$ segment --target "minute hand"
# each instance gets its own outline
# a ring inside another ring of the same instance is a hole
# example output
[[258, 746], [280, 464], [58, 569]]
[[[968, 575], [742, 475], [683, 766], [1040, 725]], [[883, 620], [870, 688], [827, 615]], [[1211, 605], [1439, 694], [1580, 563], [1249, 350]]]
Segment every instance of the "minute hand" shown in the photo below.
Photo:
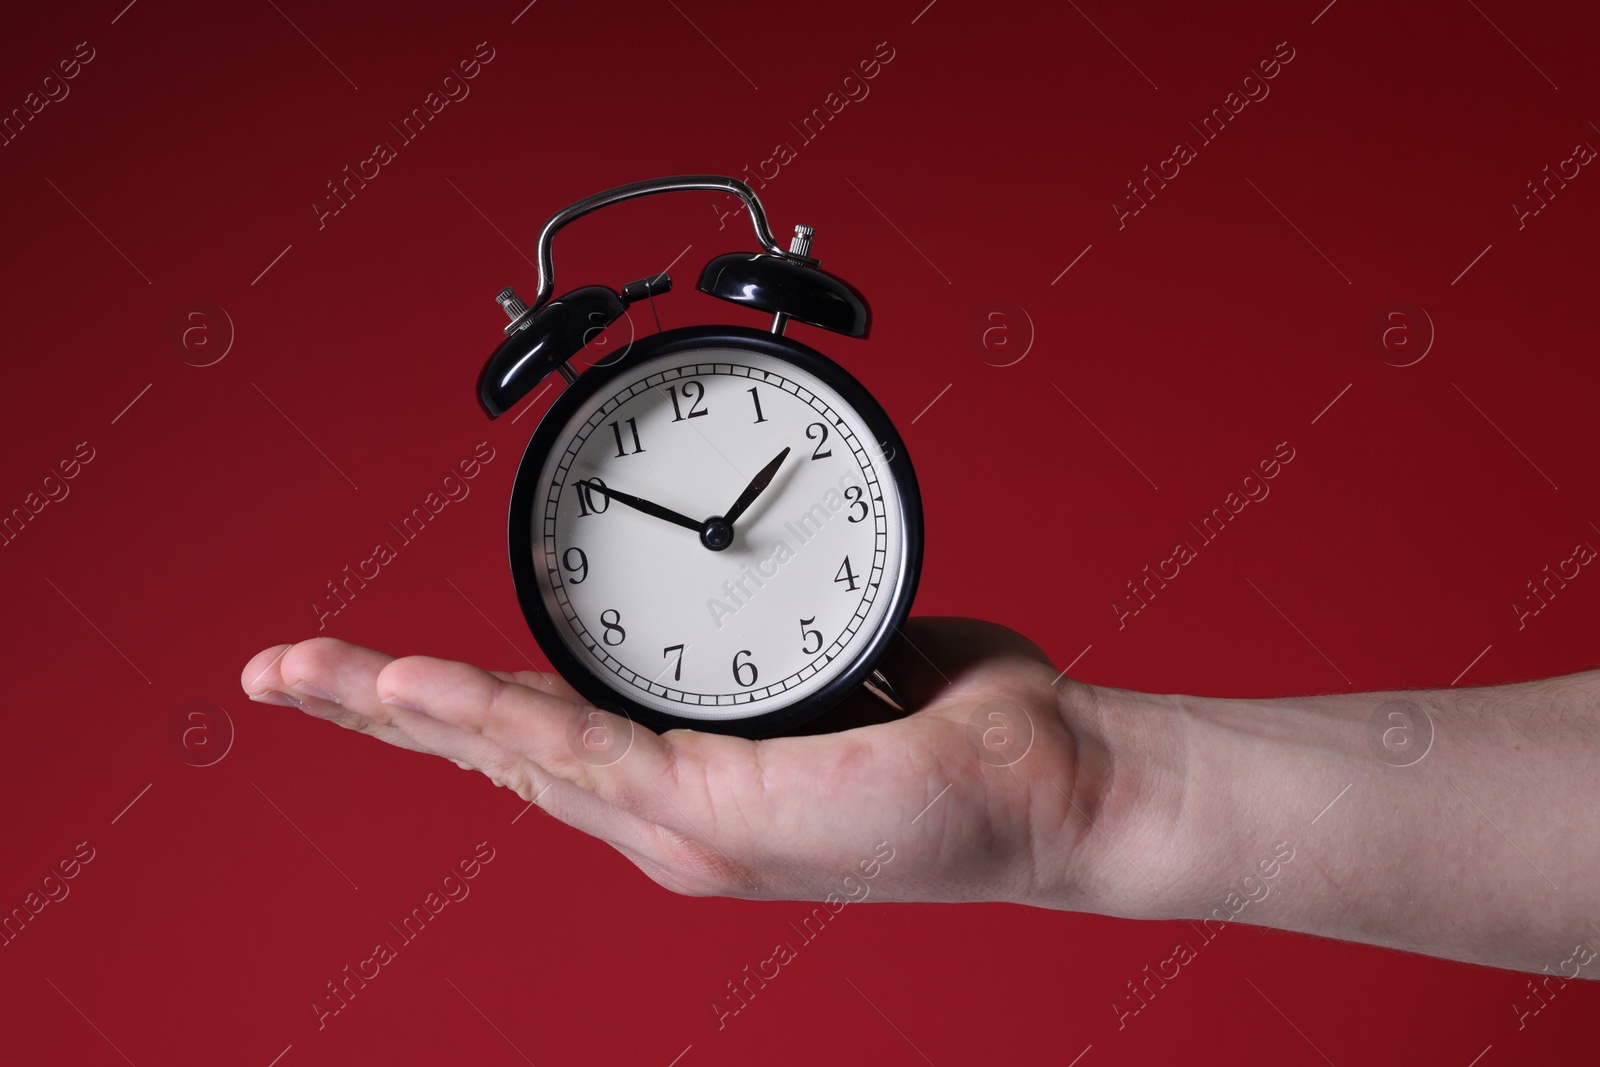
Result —
[[791, 449], [786, 447], [756, 475], [723, 517], [730, 526], [740, 517], [769, 485]]
[[679, 513], [655, 503], [605, 486], [590, 480], [582, 480], [577, 484], [591, 491], [600, 493], [606, 497], [646, 514], [698, 532], [702, 529], [704, 523], [687, 517]]

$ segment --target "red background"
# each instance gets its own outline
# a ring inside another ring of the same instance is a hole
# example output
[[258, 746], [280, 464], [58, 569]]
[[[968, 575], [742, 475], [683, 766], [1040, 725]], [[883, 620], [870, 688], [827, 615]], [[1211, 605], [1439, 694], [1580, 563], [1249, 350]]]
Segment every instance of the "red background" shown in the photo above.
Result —
[[[882, 401], [907, 439], [925, 492], [929, 545], [917, 612], [986, 616], [1022, 629], [1084, 680], [1149, 690], [1255, 695], [1500, 682], [1594, 667], [1600, 581], [1586, 571], [1519, 630], [1512, 599], [1583, 540], [1600, 546], [1594, 439], [1593, 261], [1600, 182], [1586, 167], [1520, 228], [1512, 204], [1580, 142], [1596, 145], [1595, 11], [1581, 3], [1111, 5], [633, 3], [244, 5], [110, 1], [7, 20], [0, 107], [15, 108], [84, 40], [95, 58], [0, 151], [7, 298], [1, 508], [10, 513], [86, 440], [95, 458], [0, 551], [9, 673], [0, 908], [15, 908], [83, 840], [96, 856], [0, 955], [5, 1060], [85, 1063], [751, 1063], [1519, 1063], [1593, 1059], [1597, 992], [1571, 985], [1517, 1029], [1525, 976], [1234, 926], [1120, 1032], [1110, 1003], [1189, 928], [995, 906], [853, 907], [720, 1033], [708, 1005], [803, 912], [799, 904], [677, 899], [616, 854], [452, 766], [243, 699], [236, 674], [256, 649], [316, 633], [312, 601], [485, 440], [497, 457], [323, 632], [397, 653], [426, 652], [501, 667], [542, 664], [517, 612], [504, 558], [503, 516], [516, 461], [538, 415], [488, 424], [473, 401], [476, 372], [500, 335], [494, 292], [512, 282], [531, 295], [537, 226], [570, 200], [644, 176], [757, 169], [782, 141], [797, 153], [760, 192], [781, 238], [798, 221], [818, 227], [816, 254], [873, 301], [869, 341], [793, 331], [846, 364]], [[753, 243], [744, 223], [717, 228], [724, 197], [689, 195], [628, 204], [570, 228], [559, 244], [560, 286], [630, 281], [681, 258], [664, 324], [757, 320], [690, 291], [701, 262]], [[482, 840], [496, 849], [471, 890], [320, 1031], [308, 1004]], [[1109, 605], [1284, 440], [1297, 457], [1216, 543], [1122, 628]], [[494, 51], [469, 88], [321, 229], [312, 203], [484, 40]], [[1285, 40], [1295, 56], [1211, 144], [1189, 130]], [[793, 129], [882, 41], [894, 56], [811, 143]], [[1184, 139], [1199, 155], [1120, 228], [1112, 202]], [[1374, 313], [1400, 299], [1426, 310], [1403, 321], [1388, 350], [1367, 340]], [[198, 299], [226, 309], [202, 318], [187, 348], [168, 333]], [[170, 727], [191, 700], [214, 704], [184, 745]]]

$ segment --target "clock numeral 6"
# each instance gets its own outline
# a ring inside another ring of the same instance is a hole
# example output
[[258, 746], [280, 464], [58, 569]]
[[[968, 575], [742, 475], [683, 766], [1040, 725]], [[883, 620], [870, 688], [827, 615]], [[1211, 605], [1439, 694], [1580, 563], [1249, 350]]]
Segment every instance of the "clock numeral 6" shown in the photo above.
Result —
[[[588, 568], [586, 555], [581, 548], [569, 547], [562, 555], [563, 568], [570, 573], [578, 573], [577, 577], [570, 579], [569, 584], [573, 585], [580, 584], [586, 580]], [[577, 558], [577, 563], [571, 562], [575, 553]]]
[[[799, 620], [802, 636], [805, 643], [802, 649], [803, 653], [813, 655], [821, 651], [824, 641], [821, 631], [810, 627], [815, 621], [815, 617], [810, 618], [803, 618]], [[811, 638], [815, 638], [815, 647], [811, 647]]]
[[685, 646], [681, 644], [668, 646], [663, 649], [663, 657], [665, 658], [675, 651], [678, 655], [674, 666], [673, 680], [676, 681], [681, 681], [681, 671], [683, 652]]
[[741, 650], [733, 656], [732, 668], [733, 676], [737, 684], [747, 688], [754, 685], [758, 677], [758, 670], [755, 664], [751, 661], [740, 662], [740, 656], [751, 656], [751, 650]]
[[615, 609], [608, 609], [603, 611], [600, 618], [604, 631], [602, 635], [602, 641], [609, 646], [620, 645], [625, 640], [626, 631], [620, 624], [620, 613]]
[[[859, 523], [868, 517], [870, 510], [863, 498], [864, 492], [862, 488], [857, 486], [850, 486], [845, 489], [845, 496], [852, 506], [848, 521], [852, 523]], [[854, 512], [857, 507], [861, 508], [859, 516]]]
[[851, 567], [849, 558], [847, 555], [837, 573], [834, 582], [847, 584], [847, 591], [855, 591], [858, 587], [858, 580]]
[[633, 448], [631, 452], [625, 448], [623, 433], [618, 421], [613, 421], [608, 424], [613, 431], [617, 447], [616, 458], [622, 458], [627, 455], [638, 454], [645, 450], [640, 441], [636, 419], [631, 417], [625, 420], [630, 432]]
[[703, 383], [692, 380], [682, 384], [683, 400], [692, 402], [687, 415], [681, 414], [677, 387], [669, 385], [667, 389], [674, 412], [673, 422], [679, 422], [709, 414], [708, 410], [700, 410], [700, 404], [704, 401], [705, 393]]
[[[823, 446], [829, 437], [829, 430], [826, 424], [821, 422], [816, 422], [808, 425], [806, 432], [807, 440], [817, 439], [817, 446], [813, 453], [812, 460], [824, 459], [832, 455], [831, 449], [823, 450]], [[820, 437], [812, 432], [815, 430], [820, 432]]]
[[598, 495], [598, 502], [593, 490], [586, 482], [591, 482], [603, 488], [605, 484], [603, 480], [597, 477], [576, 481], [573, 486], [580, 506], [580, 517], [587, 516], [593, 513], [603, 513], [609, 508], [610, 498], [603, 493]]

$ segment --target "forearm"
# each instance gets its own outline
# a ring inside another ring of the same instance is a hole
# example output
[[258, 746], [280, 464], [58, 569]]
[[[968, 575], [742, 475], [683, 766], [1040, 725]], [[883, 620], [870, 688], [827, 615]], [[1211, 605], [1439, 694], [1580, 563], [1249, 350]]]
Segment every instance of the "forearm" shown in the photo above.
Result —
[[1564, 975], [1600, 978], [1600, 671], [1493, 689], [1361, 694], [1286, 700], [1224, 700], [1097, 691], [1113, 759], [1129, 768], [1147, 753], [1140, 769], [1116, 773], [1108, 816], [1144, 881], [1156, 884], [1154, 912], [1218, 927], [1227, 921], [1264, 925], [1481, 963]]

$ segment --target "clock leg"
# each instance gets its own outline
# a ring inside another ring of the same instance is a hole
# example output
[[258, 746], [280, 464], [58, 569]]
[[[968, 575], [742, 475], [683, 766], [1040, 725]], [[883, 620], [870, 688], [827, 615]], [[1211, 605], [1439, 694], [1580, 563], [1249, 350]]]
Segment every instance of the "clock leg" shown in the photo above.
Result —
[[874, 669], [862, 684], [864, 689], [894, 710], [902, 712], [906, 710], [903, 702], [887, 678], [881, 670]]

